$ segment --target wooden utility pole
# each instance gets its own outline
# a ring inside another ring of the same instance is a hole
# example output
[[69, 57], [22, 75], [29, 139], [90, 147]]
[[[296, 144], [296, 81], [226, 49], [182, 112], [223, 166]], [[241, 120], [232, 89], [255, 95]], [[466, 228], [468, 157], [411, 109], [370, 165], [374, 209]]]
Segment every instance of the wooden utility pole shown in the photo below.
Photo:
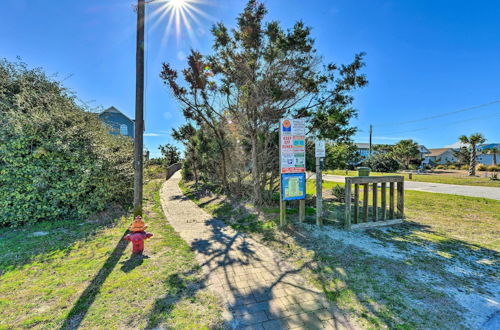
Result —
[[134, 215], [142, 215], [143, 183], [143, 143], [144, 121], [143, 115], [144, 95], [144, 36], [145, 4], [145, 0], [138, 0], [137, 13], [137, 29], [136, 52], [136, 91], [135, 114], [135, 125], [134, 148]]
[[370, 125], [369, 136], [369, 156], [371, 156], [372, 152], [372, 125]]

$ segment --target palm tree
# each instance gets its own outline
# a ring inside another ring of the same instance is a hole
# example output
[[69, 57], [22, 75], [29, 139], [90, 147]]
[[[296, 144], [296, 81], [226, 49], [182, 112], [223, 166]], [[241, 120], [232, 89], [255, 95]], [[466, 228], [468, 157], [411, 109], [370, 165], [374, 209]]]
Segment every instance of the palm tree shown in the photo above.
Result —
[[500, 150], [498, 147], [493, 147], [483, 151], [485, 153], [492, 154], [493, 156], [493, 161], [492, 165], [496, 166], [497, 164], [497, 159], [496, 157]]
[[483, 135], [479, 133], [474, 133], [476, 134], [473, 134], [469, 137], [463, 135], [459, 137], [459, 141], [470, 146], [471, 155], [470, 159], [469, 172], [469, 176], [475, 176], [476, 166], [476, 148], [477, 144], [480, 144], [485, 142], [486, 140], [483, 136]]

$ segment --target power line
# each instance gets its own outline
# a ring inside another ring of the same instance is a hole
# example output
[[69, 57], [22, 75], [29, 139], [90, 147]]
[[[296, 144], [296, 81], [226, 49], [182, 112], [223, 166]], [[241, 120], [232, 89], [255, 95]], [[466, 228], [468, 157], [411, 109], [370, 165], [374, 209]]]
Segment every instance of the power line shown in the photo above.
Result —
[[398, 125], [402, 125], [434, 119], [452, 115], [459, 113], [473, 110], [481, 108], [495, 104], [500, 103], [500, 100], [496, 100], [491, 102], [479, 105], [461, 109], [459, 110], [449, 112], [436, 115], [408, 121], [391, 123], [378, 125], [373, 125], [376, 127], [381, 127]]
[[[387, 135], [400, 134], [414, 132], [419, 131], [426, 130], [430, 128], [443, 127], [443, 125], [431, 125], [433, 126], [428, 126], [420, 128], [410, 130], [395, 132], [388, 132], [390, 133], [382, 132], [378, 134], [381, 134]], [[463, 120], [447, 123], [447, 125], [454, 124], [456, 124], [470, 121], [475, 120], [492, 117], [498, 115], [500, 115], [500, 112], [496, 112], [498, 113], [495, 113], [484, 116], [475, 117]]]

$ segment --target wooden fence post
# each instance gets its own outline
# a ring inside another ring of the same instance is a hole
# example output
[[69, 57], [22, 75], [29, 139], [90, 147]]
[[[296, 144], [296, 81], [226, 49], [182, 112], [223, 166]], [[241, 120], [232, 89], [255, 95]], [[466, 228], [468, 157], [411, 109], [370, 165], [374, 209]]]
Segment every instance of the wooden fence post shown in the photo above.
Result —
[[397, 185], [397, 204], [398, 218], [399, 216], [402, 220], [404, 217], [404, 182], [398, 182]]
[[394, 217], [394, 211], [395, 207], [394, 202], [394, 182], [390, 182], [389, 198], [390, 200], [389, 211], [389, 215], [390, 219], [393, 219]]
[[381, 218], [382, 220], [386, 220], [386, 196], [386, 182], [382, 182], [381, 185]]
[[355, 184], [354, 187], [354, 209], [354, 214], [353, 223], [358, 223], [359, 207], [359, 184]]
[[372, 209], [373, 217], [373, 221], [377, 221], [378, 219], [378, 183], [373, 183], [373, 202]]
[[368, 222], [368, 212], [369, 194], [369, 184], [364, 184], [363, 203], [363, 222]]
[[345, 219], [344, 226], [347, 230], [351, 228], [351, 180], [348, 178], [346, 178], [345, 185]]

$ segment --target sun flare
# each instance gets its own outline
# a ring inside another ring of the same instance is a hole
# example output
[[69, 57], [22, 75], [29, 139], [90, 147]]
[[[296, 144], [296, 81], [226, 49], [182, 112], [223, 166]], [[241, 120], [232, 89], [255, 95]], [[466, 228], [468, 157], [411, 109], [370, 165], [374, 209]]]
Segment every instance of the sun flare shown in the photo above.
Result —
[[151, 3], [159, 5], [151, 12], [151, 17], [155, 19], [154, 26], [152, 27], [162, 26], [166, 26], [164, 36], [164, 41], [166, 41], [171, 34], [175, 33], [177, 41], [179, 41], [184, 33], [186, 33], [191, 41], [196, 41], [196, 34], [195, 27], [201, 27], [200, 18], [206, 18], [210, 19], [212, 18], [199, 8], [199, 5], [208, 4], [208, 0], [159, 0]]

